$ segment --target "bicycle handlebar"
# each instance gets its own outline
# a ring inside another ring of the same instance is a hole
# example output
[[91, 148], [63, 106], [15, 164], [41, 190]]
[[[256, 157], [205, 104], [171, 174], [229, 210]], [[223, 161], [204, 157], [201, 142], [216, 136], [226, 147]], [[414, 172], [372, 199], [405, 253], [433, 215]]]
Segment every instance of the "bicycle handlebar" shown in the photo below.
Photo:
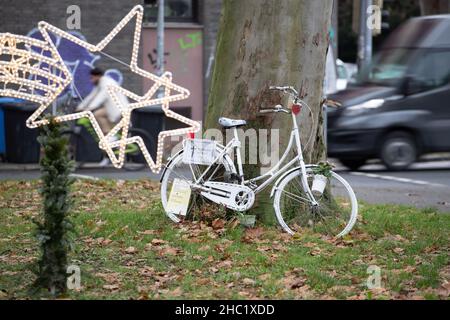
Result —
[[259, 112], [260, 114], [275, 113], [281, 112], [289, 114], [292, 112], [290, 110], [286, 109], [282, 106], [280, 105], [276, 105], [274, 109], [261, 109]]
[[298, 93], [296, 89], [291, 86], [270, 86], [269, 89], [272, 90], [282, 91], [282, 92], [294, 95], [294, 97], [298, 98]]

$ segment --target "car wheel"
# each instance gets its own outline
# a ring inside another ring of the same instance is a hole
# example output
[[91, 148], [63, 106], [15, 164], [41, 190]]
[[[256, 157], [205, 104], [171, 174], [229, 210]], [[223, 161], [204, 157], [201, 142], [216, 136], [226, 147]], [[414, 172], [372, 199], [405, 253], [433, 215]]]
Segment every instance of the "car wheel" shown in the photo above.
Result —
[[366, 159], [339, 159], [340, 162], [346, 167], [353, 171], [356, 171], [366, 163]]
[[407, 168], [416, 161], [417, 155], [417, 149], [416, 144], [414, 138], [411, 134], [404, 132], [394, 132], [389, 134], [385, 137], [381, 148], [380, 157], [386, 167], [390, 170], [403, 170]]

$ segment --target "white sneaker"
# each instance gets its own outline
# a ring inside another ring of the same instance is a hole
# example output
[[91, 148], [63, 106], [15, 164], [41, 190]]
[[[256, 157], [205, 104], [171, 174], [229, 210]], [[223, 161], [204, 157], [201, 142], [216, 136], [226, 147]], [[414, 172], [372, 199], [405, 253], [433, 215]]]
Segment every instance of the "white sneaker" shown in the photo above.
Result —
[[105, 167], [111, 164], [111, 162], [109, 158], [106, 157], [102, 159], [103, 160], [99, 162], [99, 166], [101, 167]]

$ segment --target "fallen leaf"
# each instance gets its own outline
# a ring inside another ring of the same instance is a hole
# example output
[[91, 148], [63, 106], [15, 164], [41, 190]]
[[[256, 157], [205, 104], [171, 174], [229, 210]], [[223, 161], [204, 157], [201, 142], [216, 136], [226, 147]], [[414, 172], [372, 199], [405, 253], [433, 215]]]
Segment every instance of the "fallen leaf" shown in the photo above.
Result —
[[138, 250], [134, 247], [132, 245], [130, 248], [129, 246], [126, 250], [125, 248], [125, 253], [129, 254], [133, 254], [137, 253]]
[[174, 256], [177, 255], [182, 254], [183, 251], [181, 249], [169, 246], [162, 248], [159, 252], [160, 255], [170, 255]]
[[153, 239], [152, 239], [151, 243], [152, 245], [157, 246], [162, 245], [166, 243], [167, 242], [161, 239], [155, 239], [157, 238]]
[[146, 235], [153, 235], [157, 233], [155, 230], [146, 230], [138, 233], [141, 233], [139, 234]]
[[269, 279], [270, 277], [271, 279], [271, 275], [269, 274], [263, 274], [259, 276], [258, 275], [258, 279], [262, 281], [265, 281]]
[[109, 290], [111, 291], [115, 291], [119, 289], [119, 285], [117, 284], [113, 284], [111, 285], [103, 285], [103, 289]]
[[242, 278], [242, 283], [247, 286], [252, 286], [256, 284], [256, 281], [252, 279], [248, 278], [244, 278], [243, 280]]
[[216, 218], [218, 219], [213, 220], [212, 224], [211, 224], [214, 230], [223, 229], [225, 225], [225, 221], [222, 219]]

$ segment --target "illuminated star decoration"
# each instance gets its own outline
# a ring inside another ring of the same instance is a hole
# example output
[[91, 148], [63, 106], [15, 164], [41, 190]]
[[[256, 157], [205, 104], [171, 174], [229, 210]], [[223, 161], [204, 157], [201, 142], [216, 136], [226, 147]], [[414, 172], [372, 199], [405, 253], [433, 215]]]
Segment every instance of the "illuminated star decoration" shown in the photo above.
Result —
[[[7, 33], [0, 33], [0, 96], [13, 97], [37, 103], [39, 106], [38, 110], [45, 110], [51, 103], [65, 88], [71, 81], [71, 75], [57, 51], [50, 45], [46, 42], [24, 36]], [[46, 84], [41, 80], [46, 79]]]
[[[101, 52], [125, 26], [128, 22], [136, 16], [132, 54], [129, 66], [132, 72], [152, 80], [154, 84], [145, 96], [139, 97], [134, 94], [119, 87], [111, 86], [108, 90], [113, 99], [117, 102], [116, 92], [126, 92], [127, 96], [138, 102], [125, 106], [118, 105], [122, 113], [122, 119], [106, 136], [102, 131], [92, 111], [84, 111], [55, 117], [55, 121], [62, 122], [87, 117], [90, 121], [99, 139], [99, 145], [108, 155], [113, 165], [119, 169], [124, 165], [126, 144], [137, 142], [152, 171], [156, 173], [160, 171], [162, 163], [163, 143], [164, 137], [200, 131], [199, 123], [169, 110], [169, 103], [188, 98], [190, 94], [188, 90], [172, 83], [171, 75], [165, 74], [159, 77], [138, 67], [137, 63], [143, 13], [143, 6], [135, 6], [104, 39], [95, 46], [45, 22], [40, 22], [38, 28], [51, 49], [52, 54], [56, 55], [58, 63], [62, 60], [50, 36], [49, 32], [73, 42], [82, 47], [92, 52]], [[131, 112], [134, 109], [154, 105], [161, 105], [166, 116], [176, 119], [190, 126], [185, 128], [161, 132], [158, 137], [158, 147], [157, 160], [153, 161], [141, 138], [137, 137], [127, 138], [130, 124]], [[48, 120], [38, 120], [47, 107], [72, 80], [72, 77], [65, 66], [64, 71], [68, 74], [63, 87], [56, 93], [50, 96], [51, 101], [41, 105], [27, 120], [27, 126], [33, 128], [48, 124]], [[157, 90], [164, 86], [164, 97], [152, 99]], [[121, 130], [121, 138], [117, 141], [111, 142], [111, 138]], [[119, 147], [119, 157], [115, 155], [113, 149]], [[170, 95], [171, 90], [177, 94]]]
[[[194, 132], [200, 129], [199, 123], [190, 119], [184, 117], [170, 110], [169, 110], [170, 94], [170, 90], [169, 86], [165, 86], [164, 97], [151, 99], [161, 86], [156, 82], [143, 97], [141, 97], [121, 87], [113, 86], [109, 88], [109, 93], [122, 112], [122, 120], [110, 131], [106, 137], [107, 141], [122, 129], [122, 136], [127, 137], [130, 118], [132, 110], [148, 106], [157, 106], [161, 105], [166, 116], [177, 120], [190, 126], [189, 127], [171, 130], [163, 131], [159, 133], [158, 138], [156, 161], [152, 159], [141, 137], [137, 136], [126, 138], [127, 139], [108, 143], [108, 145], [100, 145], [101, 149], [112, 148], [119, 148], [119, 158], [114, 160], [120, 162], [124, 160], [126, 145], [136, 143], [140, 148], [149, 166], [153, 172], [158, 173], [162, 165], [163, 150], [164, 140], [166, 137], [184, 134]], [[136, 101], [125, 106], [121, 104], [116, 94], [119, 92], [126, 96], [132, 100]], [[167, 81], [172, 81], [172, 76], [168, 71], [161, 76]]]

